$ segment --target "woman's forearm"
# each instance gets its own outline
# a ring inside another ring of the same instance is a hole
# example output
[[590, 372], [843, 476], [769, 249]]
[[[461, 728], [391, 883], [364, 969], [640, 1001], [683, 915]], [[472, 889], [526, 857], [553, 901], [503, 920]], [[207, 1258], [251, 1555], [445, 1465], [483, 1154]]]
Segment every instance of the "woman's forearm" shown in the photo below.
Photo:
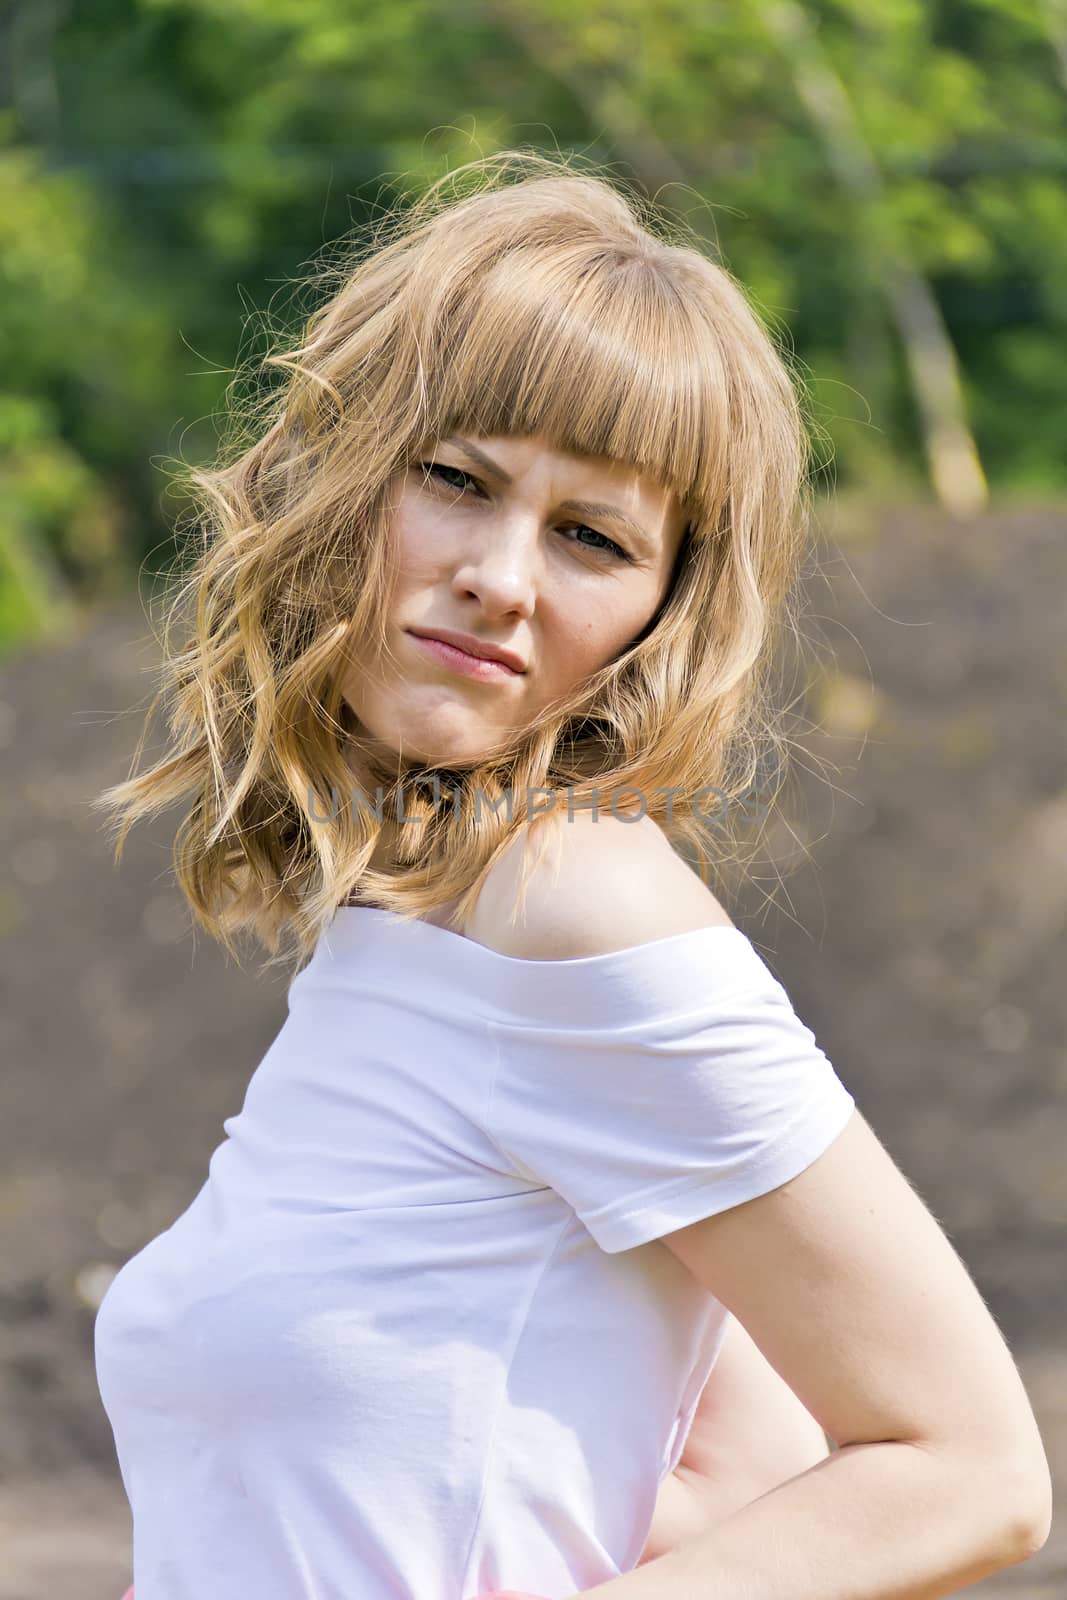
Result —
[[1026, 1558], [1040, 1542], [1018, 1478], [1005, 1467], [999, 1478], [993, 1463], [980, 1488], [975, 1471], [956, 1466], [944, 1455], [916, 1444], [893, 1442], [849, 1445], [661, 1557], [583, 1593], [573, 1600], [936, 1600]]

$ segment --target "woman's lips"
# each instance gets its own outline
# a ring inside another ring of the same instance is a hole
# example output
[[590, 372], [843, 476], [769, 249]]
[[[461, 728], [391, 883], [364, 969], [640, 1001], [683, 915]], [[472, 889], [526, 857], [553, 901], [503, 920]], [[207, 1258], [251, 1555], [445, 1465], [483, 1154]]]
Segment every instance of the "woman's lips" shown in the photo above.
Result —
[[413, 642], [439, 664], [463, 675], [481, 681], [512, 679], [522, 675], [502, 662], [476, 657], [443, 641], [412, 634]]

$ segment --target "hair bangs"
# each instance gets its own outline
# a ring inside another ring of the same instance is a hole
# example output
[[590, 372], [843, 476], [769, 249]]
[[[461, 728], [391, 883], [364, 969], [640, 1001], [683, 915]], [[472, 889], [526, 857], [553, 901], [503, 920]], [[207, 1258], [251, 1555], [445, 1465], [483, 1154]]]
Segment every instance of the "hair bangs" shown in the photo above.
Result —
[[430, 349], [437, 371], [426, 376], [433, 431], [439, 436], [466, 430], [483, 437], [515, 435], [543, 438], [562, 452], [626, 462], [669, 488], [704, 522], [716, 522], [725, 496], [728, 399], [725, 371], [709, 331], [690, 328], [687, 308], [668, 277], [648, 255], [587, 245], [548, 255], [535, 249], [510, 251], [479, 278], [469, 279], [426, 326], [423, 350]]

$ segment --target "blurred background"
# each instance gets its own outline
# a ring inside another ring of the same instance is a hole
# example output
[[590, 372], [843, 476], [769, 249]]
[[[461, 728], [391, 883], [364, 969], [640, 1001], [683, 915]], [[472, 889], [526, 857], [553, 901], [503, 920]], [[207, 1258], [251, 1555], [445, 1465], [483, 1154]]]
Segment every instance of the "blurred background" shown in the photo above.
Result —
[[[118, 871], [89, 799], [128, 772], [158, 659], [147, 612], [183, 504], [168, 465], [212, 456], [233, 368], [296, 318], [292, 289], [316, 251], [473, 156], [519, 145], [589, 157], [685, 221], [744, 283], [796, 354], [818, 432], [817, 507], [806, 629], [826, 649], [801, 688], [807, 726], [797, 808], [769, 830], [766, 872], [743, 886], [731, 911], [775, 968], [859, 1104], [962, 1254], [1021, 1366], [1062, 1491], [1067, 1474], [1067, 1363], [1064, 1338], [1067, 1111], [1067, 628], [1067, 0], [470, 0], [9, 0], [0, 10], [0, 1312], [0, 1600], [116, 1600], [130, 1577], [130, 1521], [93, 1367], [94, 1312], [115, 1270], [191, 1202], [254, 1067], [285, 1016], [285, 988], [193, 936], [169, 867], [176, 815], [131, 836]], [[1040, 1557], [977, 1587], [985, 1595], [1047, 1600], [1067, 1593], [1067, 1545], [1059, 1523]]]

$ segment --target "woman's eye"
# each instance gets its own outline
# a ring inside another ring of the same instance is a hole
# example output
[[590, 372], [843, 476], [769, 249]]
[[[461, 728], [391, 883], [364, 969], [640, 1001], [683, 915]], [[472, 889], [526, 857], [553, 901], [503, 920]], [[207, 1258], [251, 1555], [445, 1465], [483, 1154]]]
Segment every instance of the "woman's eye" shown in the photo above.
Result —
[[592, 534], [596, 539], [604, 541], [601, 546], [585, 545], [584, 548], [590, 549], [597, 553], [613, 554], [625, 561], [631, 560], [630, 555], [615, 542], [598, 531], [584, 525], [568, 525], [569, 528], [573, 528], [580, 532]]
[[447, 487], [464, 489], [468, 484], [476, 484], [476, 480], [469, 474], [460, 469], [452, 467], [442, 463], [430, 462], [424, 462], [420, 464], [425, 474], [429, 477], [435, 473], [442, 474], [452, 474], [467, 481], [463, 485], [448, 484]]

